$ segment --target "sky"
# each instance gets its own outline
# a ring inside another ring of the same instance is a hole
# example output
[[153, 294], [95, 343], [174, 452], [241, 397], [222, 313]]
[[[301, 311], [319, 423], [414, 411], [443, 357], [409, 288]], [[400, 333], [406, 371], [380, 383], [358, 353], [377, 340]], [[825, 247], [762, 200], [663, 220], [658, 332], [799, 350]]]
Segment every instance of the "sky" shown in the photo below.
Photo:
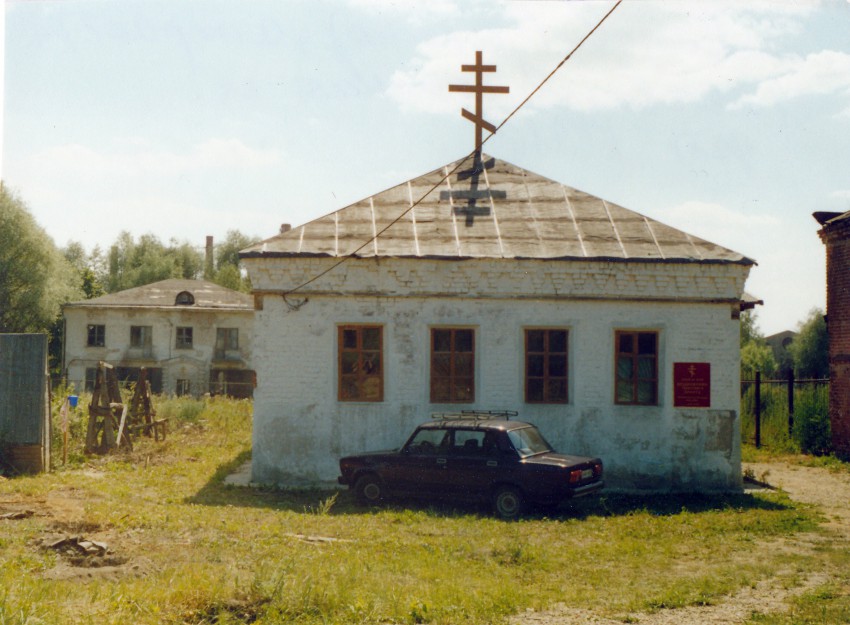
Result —
[[[26, 203], [36, 220], [61, 248], [73, 241], [106, 250], [122, 231], [203, 246], [206, 234], [220, 241], [230, 229], [263, 239], [275, 235], [283, 222], [297, 226], [463, 157], [473, 149], [474, 127], [459, 114], [462, 107], [474, 109], [472, 95], [448, 92], [448, 84], [469, 84], [474, 78], [460, 67], [474, 62], [476, 49], [498, 72], [485, 74], [486, 84], [510, 86], [510, 93], [486, 96], [483, 117], [498, 126], [614, 5], [614, 1], [510, 0], [287, 0], [6, 0], [1, 179]], [[620, 205], [755, 259], [746, 290], [765, 302], [758, 310], [758, 327], [766, 335], [797, 327], [815, 307], [825, 307], [824, 250], [813, 211], [850, 211], [850, 1], [798, 2], [625, 1], [484, 148], [488, 154]]]

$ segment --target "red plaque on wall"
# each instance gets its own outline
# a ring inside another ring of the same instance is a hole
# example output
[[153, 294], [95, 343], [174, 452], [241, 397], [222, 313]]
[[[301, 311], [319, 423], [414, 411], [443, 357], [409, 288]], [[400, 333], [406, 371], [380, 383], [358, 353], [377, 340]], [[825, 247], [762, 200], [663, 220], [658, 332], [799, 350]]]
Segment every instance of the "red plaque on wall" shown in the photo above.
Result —
[[710, 407], [710, 363], [674, 363], [673, 367], [674, 387], [674, 407]]

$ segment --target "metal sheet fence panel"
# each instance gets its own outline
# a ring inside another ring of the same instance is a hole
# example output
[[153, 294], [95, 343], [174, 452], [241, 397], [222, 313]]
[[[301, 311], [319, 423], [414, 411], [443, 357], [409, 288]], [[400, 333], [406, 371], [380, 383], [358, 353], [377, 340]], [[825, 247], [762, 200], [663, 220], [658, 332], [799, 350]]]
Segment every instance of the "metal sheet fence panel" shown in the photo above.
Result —
[[47, 334], [0, 334], [0, 441], [10, 444], [31, 445], [42, 445], [46, 428], [45, 424], [47, 388]]

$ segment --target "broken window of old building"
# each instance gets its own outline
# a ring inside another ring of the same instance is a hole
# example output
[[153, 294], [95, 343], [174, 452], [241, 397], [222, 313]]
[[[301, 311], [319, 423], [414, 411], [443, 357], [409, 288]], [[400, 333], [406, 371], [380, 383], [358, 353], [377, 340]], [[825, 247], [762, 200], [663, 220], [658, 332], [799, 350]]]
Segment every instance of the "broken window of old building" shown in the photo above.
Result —
[[339, 326], [338, 335], [339, 354], [338, 365], [338, 400], [343, 401], [383, 401], [383, 330], [382, 326], [360, 325]]

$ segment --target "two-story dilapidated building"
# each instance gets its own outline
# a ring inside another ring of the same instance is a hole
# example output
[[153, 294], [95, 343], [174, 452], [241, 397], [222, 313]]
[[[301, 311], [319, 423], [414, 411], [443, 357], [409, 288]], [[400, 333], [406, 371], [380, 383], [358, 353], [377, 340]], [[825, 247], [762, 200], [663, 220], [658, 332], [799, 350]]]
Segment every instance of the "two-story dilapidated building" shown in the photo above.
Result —
[[79, 389], [91, 390], [98, 362], [103, 361], [115, 366], [120, 380], [136, 381], [142, 367], [147, 368], [153, 392], [182, 395], [186, 394], [221, 393], [248, 398], [253, 394], [254, 378], [252, 365], [253, 306], [251, 296], [202, 280], [169, 279], [91, 299], [66, 304], [63, 308], [65, 322], [64, 371], [68, 381]]

